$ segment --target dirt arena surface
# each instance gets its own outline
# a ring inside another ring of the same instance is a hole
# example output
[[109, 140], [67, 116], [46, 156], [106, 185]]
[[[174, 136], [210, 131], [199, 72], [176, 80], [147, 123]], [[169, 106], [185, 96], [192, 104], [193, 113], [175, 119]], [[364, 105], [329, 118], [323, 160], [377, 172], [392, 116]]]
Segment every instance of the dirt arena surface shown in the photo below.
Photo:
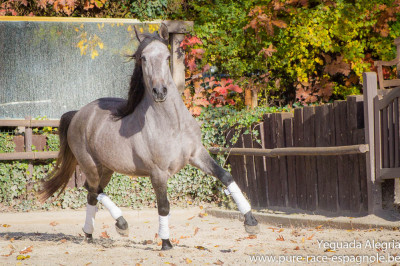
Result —
[[[400, 263], [400, 232], [395, 228], [391, 230], [379, 229], [347, 230], [331, 229], [320, 226], [306, 228], [282, 227], [260, 223], [261, 232], [256, 236], [246, 234], [242, 221], [215, 217], [205, 214], [204, 209], [193, 207], [186, 209], [172, 209], [170, 221], [170, 234], [174, 249], [167, 251], [160, 251], [160, 240], [156, 235], [158, 228], [158, 215], [156, 209], [135, 210], [123, 209], [124, 216], [129, 224], [129, 237], [120, 237], [114, 227], [114, 221], [106, 210], [99, 210], [96, 216], [94, 244], [85, 243], [82, 231], [85, 215], [85, 210], [69, 210], [42, 212], [14, 213], [0, 213], [0, 265], [188, 265], [256, 265], [287, 264], [319, 264], [334, 265], [377, 264], [376, 259], [380, 260], [380, 265], [392, 265]], [[252, 255], [271, 255], [271, 257], [252, 257]]]

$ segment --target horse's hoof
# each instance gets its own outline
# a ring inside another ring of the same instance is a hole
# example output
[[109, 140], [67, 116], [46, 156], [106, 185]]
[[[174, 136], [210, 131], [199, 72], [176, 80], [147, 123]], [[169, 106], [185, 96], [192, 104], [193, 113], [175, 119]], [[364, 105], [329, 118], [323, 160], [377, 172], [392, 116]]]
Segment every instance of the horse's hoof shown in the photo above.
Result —
[[94, 241], [93, 242], [93, 238], [92, 234], [88, 234], [84, 232], [85, 236], [85, 241], [88, 243], [93, 243]]
[[128, 224], [125, 219], [124, 219], [122, 215], [121, 217], [117, 218], [115, 226], [116, 227], [116, 231], [122, 236], [126, 237], [129, 236], [129, 229]]
[[249, 234], [257, 234], [261, 231], [260, 230], [259, 224], [253, 226], [249, 225], [245, 225], [247, 224], [243, 225], [245, 226], [245, 231]]
[[168, 240], [170, 239], [162, 239], [162, 246], [161, 250], [169, 250], [173, 248], [173, 247], [170, 241]]

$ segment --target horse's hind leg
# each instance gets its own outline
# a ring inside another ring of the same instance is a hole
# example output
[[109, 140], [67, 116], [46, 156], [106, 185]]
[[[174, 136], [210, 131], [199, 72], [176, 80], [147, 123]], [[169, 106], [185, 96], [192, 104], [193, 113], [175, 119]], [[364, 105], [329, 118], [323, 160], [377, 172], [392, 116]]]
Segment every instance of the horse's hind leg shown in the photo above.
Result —
[[245, 219], [244, 224], [246, 232], [254, 234], [259, 232], [259, 228], [258, 223], [251, 211], [251, 207], [250, 205], [243, 195], [240, 189], [235, 182], [232, 177], [230, 173], [229, 173], [216, 163], [214, 159], [209, 155], [207, 150], [202, 146], [197, 152], [190, 160], [190, 164], [198, 168], [208, 174], [212, 175], [216, 177], [226, 186], [229, 193], [232, 197], [237, 205], [240, 212], [244, 215]]
[[172, 245], [169, 239], [169, 224], [168, 226], [169, 218], [170, 206], [167, 195], [167, 175], [157, 175], [155, 176], [151, 175], [151, 181], [156, 194], [158, 211], [159, 217], [159, 229], [158, 233], [162, 241], [162, 250], [167, 250], [172, 249]]

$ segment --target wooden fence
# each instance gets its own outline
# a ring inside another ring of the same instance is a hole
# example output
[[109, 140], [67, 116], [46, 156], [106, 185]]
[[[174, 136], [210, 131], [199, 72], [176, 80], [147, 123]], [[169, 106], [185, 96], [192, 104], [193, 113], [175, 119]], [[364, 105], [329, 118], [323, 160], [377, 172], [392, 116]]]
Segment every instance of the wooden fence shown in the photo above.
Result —
[[[228, 160], [232, 167], [232, 174], [241, 189], [246, 193], [254, 207], [283, 206], [307, 210], [344, 211], [362, 212], [368, 210], [368, 202], [366, 168], [366, 157], [363, 150], [358, 154], [350, 154], [335, 156], [280, 156], [274, 158], [258, 156], [242, 156], [230, 155]], [[261, 144], [254, 140], [250, 134], [242, 134], [234, 148], [256, 148], [271, 149], [289, 147], [323, 147], [342, 146], [357, 145], [356, 148], [363, 147], [356, 144], [365, 144], [364, 125], [363, 100], [362, 96], [349, 96], [347, 101], [336, 101], [332, 104], [294, 109], [294, 113], [277, 113], [265, 115], [262, 123], [254, 126], [253, 130], [259, 130], [261, 137]], [[232, 136], [233, 132], [227, 134], [228, 139]], [[288, 155], [288, 148], [284, 153]]]
[[[60, 120], [34, 120], [27, 116], [25, 120], [0, 120], [0, 127], [24, 127], [24, 152], [0, 153], [0, 161], [5, 160], [29, 160], [28, 169], [29, 173], [33, 173], [33, 160], [40, 160], [53, 159], [57, 158], [58, 152], [56, 151], [32, 151], [33, 141], [35, 135], [33, 135], [33, 128], [46, 127], [58, 127]], [[80, 187], [84, 184], [85, 178], [84, 174], [77, 165], [74, 175], [70, 180], [67, 187]], [[27, 177], [30, 178], [31, 174]]]

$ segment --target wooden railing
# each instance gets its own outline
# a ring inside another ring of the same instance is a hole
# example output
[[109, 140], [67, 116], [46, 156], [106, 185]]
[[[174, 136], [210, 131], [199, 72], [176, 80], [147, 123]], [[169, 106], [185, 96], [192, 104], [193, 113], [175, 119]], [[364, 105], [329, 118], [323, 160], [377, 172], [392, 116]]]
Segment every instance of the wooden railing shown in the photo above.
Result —
[[32, 139], [33, 133], [32, 129], [40, 127], [59, 127], [59, 120], [34, 120], [27, 116], [25, 120], [8, 120], [0, 119], [0, 127], [25, 127], [25, 135], [24, 140], [25, 148], [25, 152], [20, 152], [0, 153], [0, 160], [27, 160], [44, 159], [48, 159], [57, 158], [58, 152], [54, 151], [48, 151], [38, 152], [32, 151]]

